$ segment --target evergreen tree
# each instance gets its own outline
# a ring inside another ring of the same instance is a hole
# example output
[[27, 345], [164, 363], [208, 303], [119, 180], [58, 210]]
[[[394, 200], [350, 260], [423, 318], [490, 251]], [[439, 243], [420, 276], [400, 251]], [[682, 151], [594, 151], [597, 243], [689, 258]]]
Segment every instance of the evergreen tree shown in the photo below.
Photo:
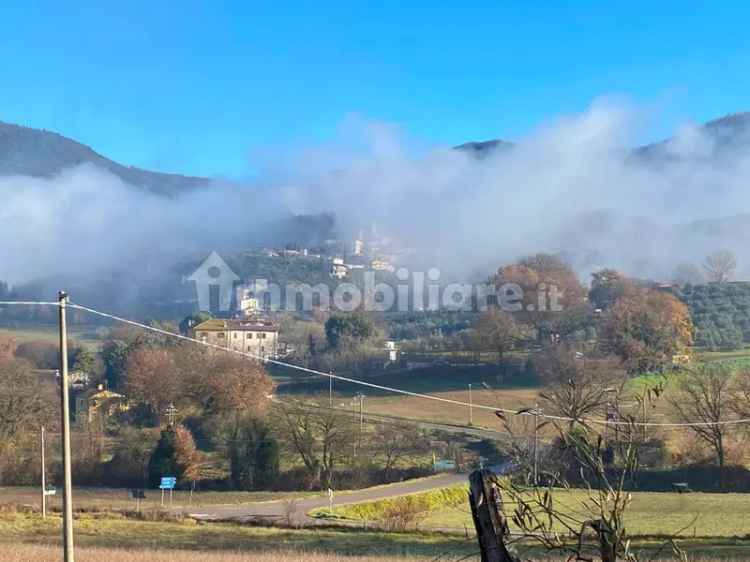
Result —
[[154, 451], [151, 456], [148, 467], [149, 483], [150, 487], [158, 487], [161, 478], [165, 476], [173, 476], [177, 477], [176, 450], [176, 436], [173, 428], [169, 427], [161, 432], [160, 438]]
[[198, 479], [199, 455], [196, 449], [193, 437], [189, 430], [182, 425], [168, 427], [162, 431], [160, 439], [150, 459], [148, 468], [149, 484], [153, 487], [157, 487], [162, 477], [167, 476], [174, 476], [180, 481], [189, 481]]
[[226, 435], [227, 443], [227, 451], [230, 463], [230, 476], [233, 486], [238, 489], [247, 490], [267, 488], [275, 481], [279, 473], [279, 448], [278, 443], [271, 433], [267, 424], [257, 418], [243, 417], [230, 421]]

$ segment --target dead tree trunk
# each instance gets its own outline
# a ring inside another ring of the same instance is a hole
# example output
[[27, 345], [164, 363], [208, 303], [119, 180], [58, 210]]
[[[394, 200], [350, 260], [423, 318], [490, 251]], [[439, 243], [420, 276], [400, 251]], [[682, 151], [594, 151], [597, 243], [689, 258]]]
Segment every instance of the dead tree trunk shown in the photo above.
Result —
[[471, 473], [469, 478], [470, 484], [469, 500], [481, 552], [481, 562], [517, 562], [516, 558], [507, 549], [505, 539], [509, 534], [508, 526], [501, 509], [502, 501], [499, 489], [492, 480], [492, 473], [487, 470], [478, 470]]
[[617, 562], [617, 537], [615, 532], [607, 522], [603, 520], [599, 520], [590, 522], [591, 527], [593, 528], [597, 535], [600, 553], [600, 555], [602, 562]]

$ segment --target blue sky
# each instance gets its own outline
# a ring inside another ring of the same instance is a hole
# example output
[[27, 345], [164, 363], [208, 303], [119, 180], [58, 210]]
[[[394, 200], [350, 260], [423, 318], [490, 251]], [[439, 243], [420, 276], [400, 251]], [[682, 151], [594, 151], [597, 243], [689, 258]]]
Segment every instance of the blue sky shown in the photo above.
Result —
[[187, 173], [239, 177], [252, 173], [251, 152], [329, 142], [348, 115], [399, 124], [417, 143], [445, 145], [497, 137], [514, 140], [557, 116], [583, 111], [595, 98], [608, 95], [621, 96], [654, 113], [643, 140], [665, 136], [682, 120], [700, 121], [750, 108], [750, 48], [747, 32], [750, 4], [742, 2], [601, 1], [375, 2], [338, 1], [282, 2], [98, 1], [50, 2], [4, 1], [0, 21], [0, 119], [58, 131], [126, 164]]

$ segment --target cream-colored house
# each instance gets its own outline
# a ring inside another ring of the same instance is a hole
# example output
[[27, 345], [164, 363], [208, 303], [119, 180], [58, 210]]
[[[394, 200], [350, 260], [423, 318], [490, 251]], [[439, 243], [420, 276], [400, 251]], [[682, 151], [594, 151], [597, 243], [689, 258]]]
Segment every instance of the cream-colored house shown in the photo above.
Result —
[[251, 319], [210, 319], [194, 327], [195, 338], [208, 343], [249, 354], [262, 358], [271, 358], [276, 357], [278, 348], [278, 327], [270, 321]]
[[83, 428], [98, 419], [104, 420], [118, 413], [127, 411], [129, 407], [126, 397], [108, 390], [104, 389], [103, 385], [98, 385], [97, 389], [92, 389], [77, 396], [75, 402], [75, 416], [76, 420]]

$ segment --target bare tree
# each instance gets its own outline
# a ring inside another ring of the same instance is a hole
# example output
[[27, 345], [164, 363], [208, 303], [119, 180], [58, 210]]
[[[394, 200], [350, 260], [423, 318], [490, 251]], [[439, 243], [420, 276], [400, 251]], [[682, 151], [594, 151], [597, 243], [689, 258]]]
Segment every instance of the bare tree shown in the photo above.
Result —
[[671, 277], [671, 281], [681, 286], [688, 284], [696, 285], [704, 283], [706, 279], [704, 273], [699, 267], [692, 263], [681, 263], [676, 266]]
[[318, 483], [324, 487], [332, 488], [335, 469], [339, 462], [347, 456], [354, 441], [354, 435], [351, 418], [333, 409], [319, 408], [299, 403], [279, 404], [277, 409], [278, 429], [284, 444], [290, 447], [301, 459], [313, 484]]
[[183, 375], [183, 393], [207, 415], [225, 414], [229, 412], [241, 412], [245, 414], [259, 415], [264, 412], [269, 403], [268, 396], [273, 392], [274, 384], [262, 364], [258, 361], [225, 353], [218, 353], [194, 348], [188, 353], [181, 353], [176, 360]]
[[688, 427], [694, 434], [711, 448], [715, 455], [719, 467], [723, 469], [725, 462], [725, 450], [727, 434], [727, 427], [722, 423], [731, 419], [732, 407], [731, 371], [722, 365], [704, 364], [687, 371], [678, 383], [678, 391], [668, 399], [680, 423], [698, 422]]
[[159, 417], [170, 403], [178, 403], [182, 393], [181, 382], [181, 373], [176, 361], [176, 357], [172, 350], [145, 347], [132, 351], [127, 358], [126, 383], [125, 387], [129, 397], [145, 404]]
[[745, 369], [736, 372], [732, 380], [731, 399], [729, 405], [731, 409], [738, 417], [743, 419], [750, 418], [750, 370]]
[[4, 473], [28, 474], [30, 467], [25, 465], [35, 454], [35, 433], [42, 424], [51, 429], [55, 427], [58, 419], [58, 405], [52, 384], [44, 384], [29, 362], [23, 360], [11, 359], [0, 363], [0, 482], [6, 477]]
[[37, 430], [40, 424], [49, 425], [56, 414], [56, 409], [54, 405], [54, 396], [50, 388], [46, 388], [42, 383], [38, 374], [34, 372], [32, 365], [24, 360], [10, 360], [0, 364], [0, 448], [10, 443], [25, 432]]
[[193, 408], [208, 416], [237, 412], [257, 414], [263, 412], [269, 401], [268, 396], [273, 390], [273, 383], [260, 362], [223, 353], [183, 345], [169, 348], [147, 347], [137, 348], [127, 355], [126, 387], [130, 397], [147, 405], [158, 415], [162, 414], [168, 405], [172, 403], [183, 409]]
[[[525, 536], [541, 545], [545, 550], [567, 553], [569, 560], [592, 560], [596, 557], [604, 562], [637, 560], [631, 549], [624, 523], [624, 515], [631, 501], [631, 496], [625, 488], [628, 479], [637, 468], [637, 455], [632, 438], [635, 432], [625, 430], [618, 443], [621, 462], [620, 471], [610, 472], [604, 460], [604, 449], [607, 445], [598, 434], [589, 432], [579, 426], [577, 430], [570, 431], [558, 425], [563, 442], [572, 453], [573, 460], [579, 467], [589, 493], [572, 510], [570, 505], [558, 505], [557, 497], [564, 496], [569, 484], [563, 480], [551, 480], [548, 487], [527, 488], [518, 486], [510, 480], [497, 479], [497, 485], [502, 494], [514, 508], [509, 517]], [[592, 533], [596, 538], [594, 545], [586, 539]]]
[[721, 283], [729, 281], [733, 276], [737, 266], [736, 258], [729, 250], [719, 250], [706, 257], [703, 263], [703, 266], [709, 281]]
[[378, 427], [369, 440], [374, 452], [383, 459], [384, 469], [388, 474], [400, 460], [410, 455], [415, 455], [427, 450], [427, 441], [419, 430], [413, 426], [401, 424], [385, 424]]
[[553, 414], [581, 421], [595, 414], [606, 414], [607, 404], [613, 401], [619, 393], [623, 377], [617, 377], [612, 365], [589, 359], [571, 349], [560, 347], [551, 347], [539, 356], [536, 363], [540, 378], [545, 385], [540, 395], [541, 405], [546, 413]]
[[506, 353], [514, 349], [521, 335], [521, 330], [511, 315], [496, 308], [491, 308], [480, 315], [475, 326], [478, 342], [483, 348], [492, 350], [496, 352], [500, 362]]

